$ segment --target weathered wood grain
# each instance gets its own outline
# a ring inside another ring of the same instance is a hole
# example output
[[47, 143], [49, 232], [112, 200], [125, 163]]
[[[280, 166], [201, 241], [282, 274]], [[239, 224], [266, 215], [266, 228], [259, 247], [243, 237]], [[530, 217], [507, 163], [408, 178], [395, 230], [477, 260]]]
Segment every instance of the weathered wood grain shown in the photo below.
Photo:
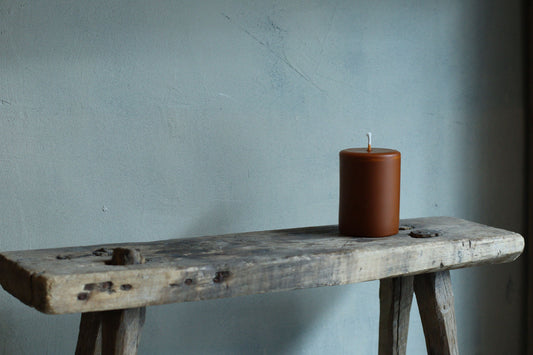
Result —
[[405, 277], [399, 277], [384, 279], [380, 281], [380, 289], [379, 293], [380, 299], [380, 315], [379, 338], [379, 355], [406, 355], [406, 350], [410, 312], [413, 295], [413, 276], [407, 276]]
[[414, 288], [424, 331], [426, 342], [427, 351], [429, 355], [458, 355], [457, 332], [454, 305], [454, 300], [450, 276], [450, 272], [446, 270], [441, 272], [429, 273], [415, 276], [414, 284]]
[[[394, 236], [383, 238], [362, 238], [339, 236], [337, 226], [315, 227], [169, 240], [134, 244], [106, 245], [0, 253], [0, 283], [5, 289], [23, 302], [43, 312], [55, 314], [98, 311], [218, 298], [312, 287], [338, 285], [470, 266], [487, 263], [510, 262], [521, 254], [525, 242], [519, 234], [450, 217], [434, 217], [403, 220], [401, 225], [410, 226]], [[139, 249], [146, 259], [146, 264], [128, 266], [110, 265], [112, 250], [118, 247]], [[431, 238], [413, 238], [408, 235], [410, 231], [419, 229], [437, 231], [439, 236]]]

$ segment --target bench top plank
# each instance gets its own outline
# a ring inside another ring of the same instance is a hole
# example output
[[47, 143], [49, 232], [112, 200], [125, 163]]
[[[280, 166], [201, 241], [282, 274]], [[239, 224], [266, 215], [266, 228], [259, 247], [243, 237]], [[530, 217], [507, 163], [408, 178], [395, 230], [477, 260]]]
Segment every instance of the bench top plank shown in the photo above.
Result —
[[[0, 283], [4, 289], [26, 304], [44, 313], [56, 314], [97, 311], [201, 300], [313, 287], [339, 285], [483, 264], [509, 262], [517, 258], [524, 248], [524, 239], [519, 234], [451, 217], [430, 217], [401, 220], [403, 228], [397, 235], [384, 238], [364, 238], [339, 236], [337, 226], [326, 226], [244, 233], [147, 242], [8, 252], [0, 253]], [[145, 264], [122, 266], [107, 264], [115, 247], [139, 249], [146, 260]], [[430, 238], [413, 238], [408, 234], [414, 231], [427, 230], [440, 234]]]

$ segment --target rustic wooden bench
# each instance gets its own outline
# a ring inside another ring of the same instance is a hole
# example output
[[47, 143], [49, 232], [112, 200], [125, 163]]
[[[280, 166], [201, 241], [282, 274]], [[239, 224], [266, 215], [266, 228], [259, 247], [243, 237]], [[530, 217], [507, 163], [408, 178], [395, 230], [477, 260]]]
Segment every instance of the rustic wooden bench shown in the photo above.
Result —
[[458, 354], [454, 306], [449, 270], [482, 264], [510, 262], [520, 256], [525, 242], [519, 234], [451, 217], [432, 217], [402, 220], [398, 235], [384, 238], [362, 238], [339, 236], [337, 226], [326, 226], [179, 239], [152, 242], [9, 252], [0, 253], [0, 282], [4, 289], [26, 304], [48, 314], [82, 313], [76, 354], [136, 354], [146, 306], [193, 301], [323, 286], [330, 286], [374, 280], [380, 280], [380, 315], [379, 354], [405, 354], [409, 316], [414, 291], [419, 306], [428, 352], [432, 354]]

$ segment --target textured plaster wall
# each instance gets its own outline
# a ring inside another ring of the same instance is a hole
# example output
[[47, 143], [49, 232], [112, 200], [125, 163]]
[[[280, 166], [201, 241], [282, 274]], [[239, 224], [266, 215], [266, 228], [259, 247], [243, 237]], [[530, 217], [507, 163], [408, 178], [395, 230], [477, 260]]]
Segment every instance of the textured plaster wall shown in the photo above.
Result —
[[[0, 2], [0, 251], [168, 238], [336, 223], [338, 199], [338, 150], [366, 144], [364, 134], [372, 130], [375, 146], [395, 148], [403, 152], [401, 218], [436, 215], [457, 216], [520, 232], [523, 228], [524, 122], [521, 104], [520, 1], [270, 1], [116, 1], [7, 0]], [[370, 354], [378, 352], [378, 281], [361, 284], [149, 308], [140, 354]], [[521, 263], [453, 271], [460, 350], [465, 354], [518, 354], [522, 348], [523, 292]], [[2, 291], [0, 295], [0, 354], [66, 354], [74, 351], [79, 315], [47, 316], [28, 308]], [[408, 354], [426, 353], [417, 308], [412, 309]]]

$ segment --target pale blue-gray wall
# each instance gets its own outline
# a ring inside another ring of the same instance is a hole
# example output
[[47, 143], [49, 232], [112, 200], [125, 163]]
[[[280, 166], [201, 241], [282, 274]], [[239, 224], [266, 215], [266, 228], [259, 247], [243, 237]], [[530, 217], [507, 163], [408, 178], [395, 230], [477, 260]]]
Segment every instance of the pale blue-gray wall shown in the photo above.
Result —
[[[375, 146], [399, 149], [403, 154], [401, 218], [447, 214], [521, 232], [524, 224], [524, 120], [522, 106], [520, 1], [307, 1], [299, 0], [277, 1], [170, 1], [3, 0], [0, 9], [0, 250], [7, 250], [135, 241], [337, 223], [339, 150], [365, 144], [365, 132], [373, 131]], [[140, 354], [376, 354], [378, 335], [378, 281], [361, 284], [149, 308]], [[452, 272], [456, 298], [459, 346], [463, 354], [518, 354], [522, 348], [524, 309], [522, 262]], [[0, 353], [5, 354], [68, 354], [74, 351], [79, 315], [45, 316], [0, 291]], [[416, 307], [412, 310], [408, 354], [425, 354], [424, 340]]]

